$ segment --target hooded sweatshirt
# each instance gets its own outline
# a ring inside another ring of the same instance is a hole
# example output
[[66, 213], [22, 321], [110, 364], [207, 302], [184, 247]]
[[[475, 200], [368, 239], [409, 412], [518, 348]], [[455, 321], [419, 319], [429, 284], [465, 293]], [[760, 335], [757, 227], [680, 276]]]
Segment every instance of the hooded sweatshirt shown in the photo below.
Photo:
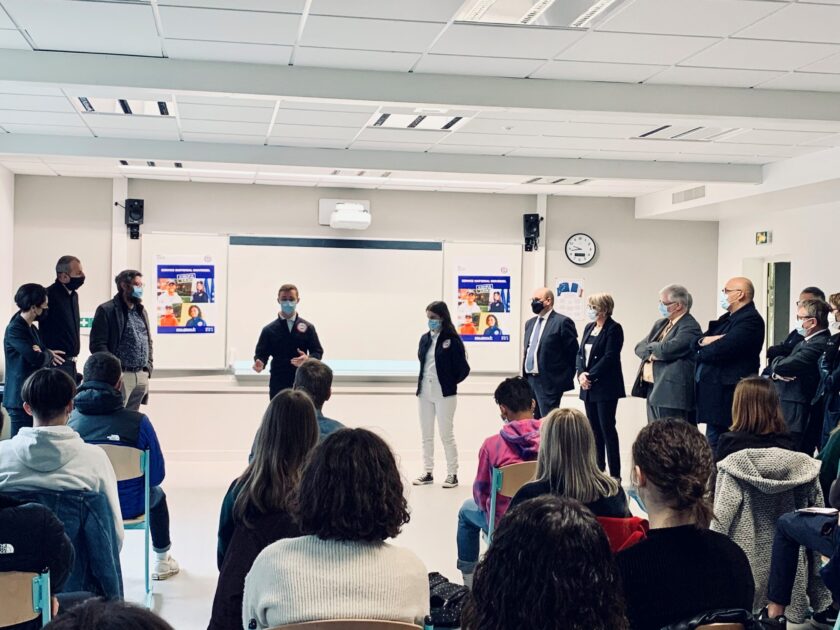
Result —
[[[820, 463], [807, 455], [779, 448], [744, 449], [730, 455], [718, 463], [714, 508], [715, 517], [710, 529], [727, 535], [743, 549], [749, 560], [755, 583], [754, 611], [767, 605], [767, 587], [769, 579], [771, 556], [768, 550], [772, 549], [776, 522], [780, 516], [798, 509], [824, 505], [822, 491], [818, 479]], [[786, 611], [786, 616], [795, 623], [802, 623], [808, 610], [809, 601], [814, 610], [824, 610], [831, 602], [831, 597], [818, 575], [819, 562], [812, 561], [810, 572], [806, 551], [801, 548], [791, 602]]]
[[[506, 423], [497, 435], [493, 435], [485, 440], [480, 449], [478, 467], [473, 489], [474, 500], [489, 521], [489, 514], [491, 499], [490, 495], [492, 487], [492, 469], [516, 463], [535, 460], [539, 452], [541, 419], [525, 419]], [[505, 514], [510, 502], [510, 498], [499, 495], [496, 501], [496, 523]]]
[[121, 546], [124, 535], [115, 473], [109, 459], [103, 450], [93, 445], [85, 444], [77, 433], [69, 426], [24, 427], [14, 438], [0, 443], [0, 491], [9, 492], [28, 490], [74, 490], [100, 492], [105, 494], [112, 511], [118, 540]]

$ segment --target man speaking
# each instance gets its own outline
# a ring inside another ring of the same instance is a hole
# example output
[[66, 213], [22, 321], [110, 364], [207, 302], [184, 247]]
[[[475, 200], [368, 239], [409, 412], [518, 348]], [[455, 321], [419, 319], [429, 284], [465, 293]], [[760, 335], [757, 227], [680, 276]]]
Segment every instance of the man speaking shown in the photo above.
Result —
[[309, 357], [321, 360], [324, 353], [316, 331], [312, 324], [298, 316], [297, 309], [300, 299], [297, 287], [291, 284], [283, 284], [278, 291], [278, 301], [280, 308], [277, 319], [263, 328], [256, 346], [253, 369], [258, 373], [262, 372], [271, 356], [269, 393], [271, 398], [284, 389], [293, 387], [296, 372], [298, 367]]

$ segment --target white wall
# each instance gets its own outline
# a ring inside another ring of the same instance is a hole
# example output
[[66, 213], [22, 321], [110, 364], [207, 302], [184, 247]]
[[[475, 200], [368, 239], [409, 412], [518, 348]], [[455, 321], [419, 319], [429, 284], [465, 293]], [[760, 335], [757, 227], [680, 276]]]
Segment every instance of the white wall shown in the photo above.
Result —
[[[13, 282], [13, 254], [14, 232], [14, 175], [4, 167], [0, 165], [0, 322], [5, 327], [6, 322], [10, 319], [13, 312], [13, 294], [15, 289]], [[4, 358], [0, 352], [0, 374], [4, 374]]]

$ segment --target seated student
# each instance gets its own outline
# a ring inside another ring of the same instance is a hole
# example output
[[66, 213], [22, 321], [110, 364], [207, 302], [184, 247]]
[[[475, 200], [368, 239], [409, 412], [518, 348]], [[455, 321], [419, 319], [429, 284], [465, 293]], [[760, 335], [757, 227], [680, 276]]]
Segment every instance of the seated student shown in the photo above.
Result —
[[[0, 573], [13, 571], [39, 573], [46, 569], [50, 571], [50, 588], [52, 593], [60, 592], [73, 567], [74, 561], [74, 549], [64, 530], [64, 526], [48, 508], [36, 503], [25, 503], [0, 494]], [[14, 630], [32, 630], [42, 627], [40, 617], [32, 621], [7, 627]], [[58, 609], [58, 600], [52, 596], [52, 612], [54, 616]], [[3, 421], [0, 415], [0, 429]]]
[[546, 494], [553, 494], [578, 500], [593, 512], [596, 517], [624, 518], [630, 516], [625, 494], [618, 481], [600, 470], [597, 464], [594, 435], [587, 417], [576, 409], [563, 408], [553, 410], [542, 422], [536, 479], [524, 485], [516, 494], [510, 504], [511, 509], [526, 500]]
[[[494, 397], [504, 424], [499, 433], [486, 438], [478, 453], [478, 468], [473, 488], [473, 499], [467, 499], [459, 510], [457, 534], [458, 567], [462, 572], [465, 585], [470, 586], [479, 555], [480, 531], [488, 531], [493, 468], [536, 459], [540, 441], [540, 420], [533, 419], [536, 405], [531, 388], [523, 377], [513, 377], [504, 380], [495, 390]], [[511, 499], [499, 495], [496, 504], [496, 524], [508, 508]]]
[[168, 623], [154, 613], [144, 608], [127, 602], [116, 600], [106, 600], [99, 598], [93, 598], [87, 600], [55, 618], [45, 628], [52, 630], [175, 630]]
[[412, 552], [385, 542], [388, 538], [395, 538], [410, 518], [402, 481], [393, 453], [383, 439], [365, 429], [345, 429], [329, 435], [313, 452], [303, 472], [294, 503], [303, 537], [280, 540], [266, 547], [256, 559], [246, 579], [242, 616], [243, 628], [256, 629], [308, 621], [344, 618], [390, 620], [421, 625], [429, 610], [429, 584], [424, 563]]
[[[120, 360], [111, 353], [104, 351], [92, 354], [86, 361], [83, 372], [83, 381], [74, 398], [75, 408], [68, 423], [86, 443], [122, 445], [150, 452], [149, 470], [150, 498], [148, 518], [153, 547], [156, 557], [152, 575], [154, 580], [165, 580], [179, 572], [179, 565], [169, 552], [171, 547], [168, 506], [165, 493], [160, 486], [165, 476], [165, 462], [154, 428], [147, 415], [126, 409], [121, 389], [122, 373]], [[117, 482], [122, 518], [131, 519], [143, 514], [145, 509], [144, 482], [142, 478]]]
[[793, 438], [787, 431], [777, 390], [770, 380], [762, 377], [748, 377], [740, 381], [735, 389], [732, 413], [733, 423], [728, 432], [721, 435], [716, 448], [715, 461], [720, 461], [733, 453], [744, 449], [777, 447], [789, 450], [795, 450], [796, 444]]
[[294, 389], [306, 392], [312, 400], [315, 407], [317, 421], [319, 428], [320, 440], [337, 430], [345, 427], [342, 423], [324, 416], [323, 411], [323, 406], [332, 396], [333, 371], [329, 366], [315, 358], [307, 358], [297, 369], [293, 385]]
[[509, 511], [501, 523], [485, 556], [477, 567], [474, 584], [461, 614], [461, 627], [465, 630], [510, 630], [522, 628], [539, 628], [545, 630], [626, 630], [628, 626], [618, 571], [605, 534], [592, 513], [577, 501], [562, 497], [546, 495], [527, 501]]
[[650, 529], [647, 539], [617, 554], [617, 564], [621, 573], [631, 630], [656, 630], [709, 610], [728, 608], [752, 609], [755, 586], [749, 563], [742, 549], [726, 536], [708, 529], [713, 513], [706, 497], [709, 478], [714, 464], [711, 449], [705, 437], [692, 425], [682, 420], [668, 419], [649, 424], [641, 430], [632, 448], [634, 466], [631, 479], [648, 514]]
[[308, 455], [318, 442], [318, 428], [313, 405], [304, 392], [291, 390], [284, 390], [271, 400], [257, 435], [253, 458], [241, 476], [232, 483], [224, 500], [219, 533], [219, 565], [220, 571], [209, 630], [225, 630], [241, 626], [243, 591], [245, 578], [255, 559], [266, 546], [280, 539], [301, 536], [300, 530], [292, 517], [290, 505], [291, 495], [300, 478], [301, 471]]
[[124, 535], [115, 473], [110, 461], [102, 449], [84, 442], [67, 423], [76, 389], [73, 379], [63, 371], [42, 367], [27, 378], [21, 392], [25, 412], [33, 417], [33, 427], [25, 427], [12, 439], [0, 442], [0, 492], [13, 492], [25, 490], [83, 490], [105, 493], [113, 514], [117, 538], [121, 547]]

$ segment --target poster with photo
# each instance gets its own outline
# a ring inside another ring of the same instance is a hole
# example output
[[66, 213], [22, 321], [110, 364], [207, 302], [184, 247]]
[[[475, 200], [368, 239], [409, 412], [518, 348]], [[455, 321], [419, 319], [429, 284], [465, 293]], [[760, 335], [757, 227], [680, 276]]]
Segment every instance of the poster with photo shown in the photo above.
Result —
[[[457, 307], [453, 319], [461, 337], [464, 342], [510, 342], [512, 321], [510, 316], [511, 282], [509, 275], [480, 276], [476, 275], [459, 275], [457, 285]], [[502, 271], [507, 269], [503, 266]]]
[[193, 264], [157, 264], [156, 290], [157, 310], [157, 334], [215, 334], [216, 313], [215, 278], [215, 266], [209, 263], [212, 259], [205, 256], [205, 262]]
[[576, 321], [584, 321], [586, 318], [586, 301], [584, 298], [584, 280], [579, 278], [556, 277], [554, 283], [556, 297], [555, 304], [555, 310], [560, 313]]

